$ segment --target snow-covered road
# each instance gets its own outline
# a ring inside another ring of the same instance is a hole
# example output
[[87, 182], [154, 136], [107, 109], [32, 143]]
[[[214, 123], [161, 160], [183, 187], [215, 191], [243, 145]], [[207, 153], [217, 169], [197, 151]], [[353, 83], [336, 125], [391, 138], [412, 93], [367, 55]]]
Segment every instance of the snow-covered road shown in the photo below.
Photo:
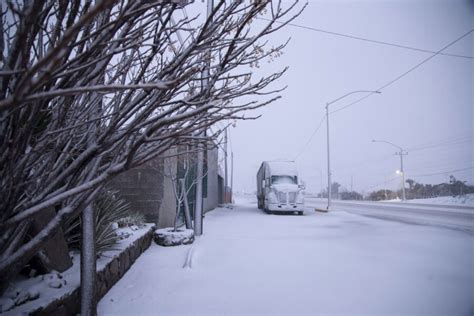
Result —
[[[360, 215], [368, 216], [376, 218], [404, 222], [414, 224], [429, 225], [465, 231], [474, 234], [474, 207], [463, 205], [422, 204], [416, 203], [394, 202], [347, 201], [334, 200], [331, 207], [332, 211], [344, 211]], [[326, 209], [327, 203], [327, 199], [313, 198], [310, 197], [306, 199], [306, 206], [312, 208]]]
[[[98, 315], [373, 315], [472, 315], [474, 311], [474, 238], [472, 234], [461, 231], [432, 226], [416, 225], [378, 219], [342, 211], [326, 213], [306, 212], [304, 216], [290, 215], [268, 215], [257, 209], [253, 200], [241, 200], [234, 209], [218, 209], [205, 215], [204, 234], [194, 245], [165, 248], [153, 244], [99, 303]], [[183, 268], [187, 260], [191, 263], [191, 268]]]

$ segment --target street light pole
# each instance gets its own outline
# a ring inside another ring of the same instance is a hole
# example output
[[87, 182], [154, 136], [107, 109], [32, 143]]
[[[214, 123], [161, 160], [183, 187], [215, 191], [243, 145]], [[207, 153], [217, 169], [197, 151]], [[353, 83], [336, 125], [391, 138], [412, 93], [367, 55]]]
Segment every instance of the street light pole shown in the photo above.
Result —
[[401, 149], [399, 153], [397, 153], [395, 154], [400, 156], [400, 158], [401, 170], [400, 168], [402, 179], [402, 200], [405, 201], [406, 201], [405, 186], [405, 176], [403, 164], [403, 155], [408, 153], [404, 153], [402, 149]]
[[402, 183], [402, 200], [405, 201], [406, 201], [405, 182], [405, 176], [403, 162], [403, 156], [408, 154], [408, 152], [404, 151], [403, 148], [390, 142], [383, 140], [372, 140], [372, 142], [381, 142], [386, 143], [395, 147], [400, 150], [394, 154], [400, 156], [400, 171], [402, 178], [401, 177]]
[[228, 173], [228, 127], [225, 128], [224, 141], [224, 158], [225, 156], [224, 164], [225, 168], [224, 175], [225, 173], [224, 188], [224, 202], [225, 204], [230, 203], [228, 199]]
[[322, 199], [323, 185], [323, 179], [322, 170], [320, 169], [317, 170], [319, 171], [320, 189], [319, 194]]
[[329, 130], [329, 105], [330, 105], [352, 94], [359, 93], [369, 93], [373, 94], [375, 93], [380, 94], [381, 92], [380, 91], [364, 90], [357, 90], [348, 93], [330, 102], [326, 103], [326, 111], [327, 133], [327, 147], [328, 179], [328, 201], [327, 210], [328, 212], [331, 205], [331, 192], [332, 194], [331, 185], [331, 179], [330, 158], [330, 151]]
[[331, 177], [330, 158], [330, 150], [329, 131], [329, 112], [328, 110], [329, 104], [326, 104], [326, 112], [327, 132], [327, 156], [328, 176], [328, 198], [327, 211], [328, 209], [328, 212], [331, 205], [331, 192], [332, 194], [331, 185]]
[[233, 151], [231, 151], [231, 170], [230, 187], [230, 203], [233, 203], [233, 172], [234, 160]]

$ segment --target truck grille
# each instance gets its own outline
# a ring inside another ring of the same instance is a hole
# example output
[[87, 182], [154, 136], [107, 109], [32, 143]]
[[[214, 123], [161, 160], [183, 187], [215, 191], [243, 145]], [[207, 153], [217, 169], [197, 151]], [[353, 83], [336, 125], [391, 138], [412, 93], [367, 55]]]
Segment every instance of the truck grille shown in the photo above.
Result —
[[296, 203], [296, 192], [288, 192], [290, 193], [283, 192], [279, 192], [278, 197], [280, 205], [281, 204], [292, 204]]
[[291, 192], [287, 195], [289, 195], [289, 203], [294, 204], [296, 201], [296, 192]]
[[279, 203], [283, 204], [287, 204], [287, 194], [284, 192], [279, 192]]

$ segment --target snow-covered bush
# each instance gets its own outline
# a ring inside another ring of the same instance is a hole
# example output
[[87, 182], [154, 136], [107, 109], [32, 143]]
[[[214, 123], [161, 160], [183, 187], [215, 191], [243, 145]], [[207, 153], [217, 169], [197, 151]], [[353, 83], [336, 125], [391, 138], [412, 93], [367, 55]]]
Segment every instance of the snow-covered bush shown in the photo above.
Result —
[[[120, 238], [116, 232], [116, 225], [113, 224], [128, 221], [133, 225], [134, 225], [140, 221], [140, 217], [132, 213], [131, 212], [128, 202], [118, 196], [116, 192], [105, 190], [103, 190], [95, 201], [93, 205], [95, 216], [95, 239], [97, 254], [99, 255], [106, 250], [113, 249], [114, 246]], [[65, 236], [70, 248], [74, 248], [80, 250], [81, 232], [81, 223], [80, 216], [78, 215], [66, 221]], [[135, 216], [134, 220], [131, 219]]]

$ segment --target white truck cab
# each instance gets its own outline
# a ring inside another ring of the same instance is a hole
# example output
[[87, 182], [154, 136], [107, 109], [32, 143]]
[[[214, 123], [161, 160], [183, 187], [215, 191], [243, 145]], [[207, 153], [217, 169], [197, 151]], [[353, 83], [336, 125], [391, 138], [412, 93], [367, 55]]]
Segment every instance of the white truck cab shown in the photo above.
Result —
[[264, 161], [261, 166], [257, 174], [257, 190], [258, 208], [266, 211], [275, 212], [297, 212], [302, 216], [304, 209], [304, 185], [299, 185], [296, 164], [294, 161]]

